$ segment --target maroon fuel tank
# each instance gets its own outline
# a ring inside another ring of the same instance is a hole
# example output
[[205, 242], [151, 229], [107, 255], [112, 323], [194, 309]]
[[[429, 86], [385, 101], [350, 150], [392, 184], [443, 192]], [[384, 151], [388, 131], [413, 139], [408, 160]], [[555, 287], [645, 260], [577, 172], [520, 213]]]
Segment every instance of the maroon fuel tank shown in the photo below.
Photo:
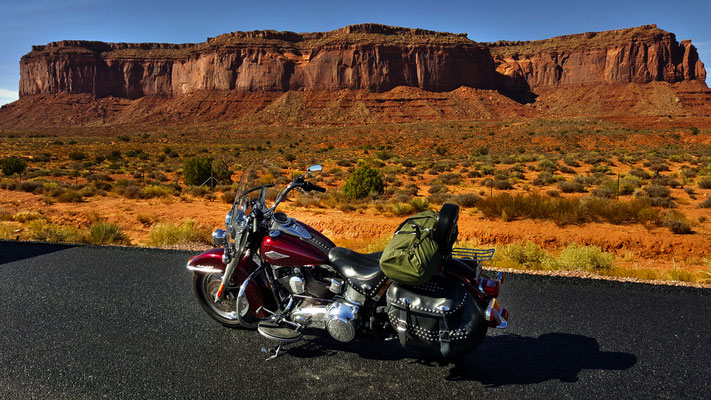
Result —
[[261, 244], [261, 253], [263, 258], [270, 264], [283, 266], [320, 265], [328, 262], [328, 251], [336, 245], [319, 232], [304, 223], [297, 222], [309, 232], [310, 238], [299, 237], [279, 231], [275, 234], [264, 237]]

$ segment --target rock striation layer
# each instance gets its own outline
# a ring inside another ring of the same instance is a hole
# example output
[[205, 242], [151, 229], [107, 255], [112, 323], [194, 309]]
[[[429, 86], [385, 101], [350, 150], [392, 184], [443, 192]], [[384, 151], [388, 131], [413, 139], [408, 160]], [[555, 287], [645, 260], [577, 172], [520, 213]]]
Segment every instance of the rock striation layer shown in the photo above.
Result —
[[409, 86], [435, 92], [451, 91], [461, 86], [484, 89], [522, 91], [568, 86], [665, 81], [670, 83], [691, 80], [705, 81], [705, 70], [691, 41], [677, 42], [674, 35], [651, 25], [621, 30], [564, 36], [541, 41], [480, 43], [469, 40], [466, 35], [362, 23], [329, 32], [302, 33], [267, 31], [235, 32], [218, 36], [198, 44], [112, 43], [67, 40], [34, 47], [20, 61], [20, 96], [60, 93], [87, 93], [99, 97], [110, 96], [133, 99], [148, 96], [174, 97], [207, 90], [261, 92], [284, 92], [292, 90], [363, 90], [385, 92], [399, 86]]

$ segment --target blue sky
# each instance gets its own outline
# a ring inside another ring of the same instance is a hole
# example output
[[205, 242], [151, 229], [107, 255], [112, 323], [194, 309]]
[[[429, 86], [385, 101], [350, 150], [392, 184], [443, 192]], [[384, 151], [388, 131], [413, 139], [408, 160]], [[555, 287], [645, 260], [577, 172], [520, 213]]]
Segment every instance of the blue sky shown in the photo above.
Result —
[[691, 39], [699, 51], [701, 59], [711, 68], [711, 30], [707, 21], [711, 12], [711, 0], [693, 0], [676, 3], [665, 0], [626, 1], [616, 0], [577, 1], [563, 0], [454, 1], [382, 1], [301, 0], [297, 1], [225, 1], [207, 0], [190, 2], [182, 0], [165, 1], [43, 0], [0, 0], [0, 105], [16, 99], [19, 79], [19, 58], [30, 50], [32, 45], [67, 39], [100, 40], [110, 42], [202, 42], [207, 38], [231, 31], [269, 29], [305, 32], [333, 30], [350, 24], [369, 22], [453, 32], [467, 32], [470, 39], [478, 41], [513, 40], [537, 40], [565, 34], [623, 28], [655, 23], [661, 28], [675, 33], [678, 40]]

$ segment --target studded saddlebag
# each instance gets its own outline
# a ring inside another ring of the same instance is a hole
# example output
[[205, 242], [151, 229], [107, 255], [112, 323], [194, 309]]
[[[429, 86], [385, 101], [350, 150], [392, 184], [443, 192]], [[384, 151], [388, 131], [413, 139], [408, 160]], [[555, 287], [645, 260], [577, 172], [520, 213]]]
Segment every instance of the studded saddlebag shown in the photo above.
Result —
[[387, 312], [391, 324], [398, 334], [402, 347], [411, 347], [432, 356], [451, 358], [468, 353], [478, 346], [484, 338], [487, 329], [483, 319], [483, 313], [476, 300], [466, 289], [462, 283], [436, 275], [432, 280], [420, 286], [407, 286], [395, 283], [390, 286], [387, 293]]

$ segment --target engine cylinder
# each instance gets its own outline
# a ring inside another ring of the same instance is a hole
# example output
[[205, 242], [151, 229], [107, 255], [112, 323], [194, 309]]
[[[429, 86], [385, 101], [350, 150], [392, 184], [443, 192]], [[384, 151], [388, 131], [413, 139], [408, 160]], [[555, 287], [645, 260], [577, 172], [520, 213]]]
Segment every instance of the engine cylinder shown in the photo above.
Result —
[[358, 309], [358, 306], [339, 301], [332, 303], [327, 307], [328, 311], [325, 322], [327, 332], [335, 339], [342, 342], [349, 342], [355, 338]]

